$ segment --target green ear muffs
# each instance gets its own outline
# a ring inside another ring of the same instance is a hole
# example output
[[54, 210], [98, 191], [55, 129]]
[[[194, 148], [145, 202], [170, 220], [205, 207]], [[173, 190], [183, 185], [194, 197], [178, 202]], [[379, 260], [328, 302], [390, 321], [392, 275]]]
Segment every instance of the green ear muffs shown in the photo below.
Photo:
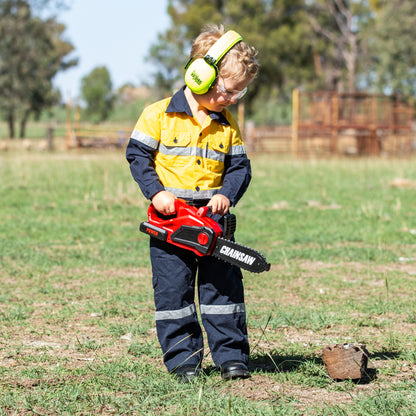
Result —
[[208, 51], [205, 56], [196, 58], [192, 57], [185, 67], [186, 71], [185, 76], [185, 83], [191, 90], [193, 92], [200, 95], [209, 91], [218, 76], [218, 71], [217, 64], [221, 59], [234, 45], [242, 40], [242, 37], [237, 32], [230, 30], [220, 37], [217, 41]]

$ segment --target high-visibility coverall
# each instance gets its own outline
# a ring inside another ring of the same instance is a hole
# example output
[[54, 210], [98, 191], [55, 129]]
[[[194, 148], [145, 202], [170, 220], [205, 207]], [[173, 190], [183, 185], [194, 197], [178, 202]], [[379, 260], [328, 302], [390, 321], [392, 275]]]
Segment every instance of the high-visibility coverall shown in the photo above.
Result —
[[[126, 155], [133, 177], [139, 185], [145, 197], [149, 199], [162, 190], [168, 191], [196, 206], [205, 205], [215, 193], [226, 195], [234, 206], [245, 192], [251, 179], [251, 170], [238, 125], [227, 109], [220, 113], [212, 112], [206, 119], [202, 127], [193, 116], [182, 89], [172, 96], [146, 107], [136, 123], [126, 150]], [[199, 365], [203, 357], [203, 338], [198, 319], [195, 301], [195, 286], [197, 285], [199, 309], [213, 361], [217, 367], [229, 360], [237, 360], [247, 363], [249, 353], [242, 276], [240, 269], [211, 256], [200, 257], [189, 251], [150, 237], [150, 255], [152, 265], [156, 326], [165, 364], [169, 372], [184, 364]]]

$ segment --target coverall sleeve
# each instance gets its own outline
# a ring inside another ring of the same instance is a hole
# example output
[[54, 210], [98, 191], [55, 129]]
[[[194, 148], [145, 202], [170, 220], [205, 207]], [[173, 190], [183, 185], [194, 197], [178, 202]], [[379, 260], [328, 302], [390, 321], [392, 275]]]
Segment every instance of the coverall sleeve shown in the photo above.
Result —
[[234, 207], [246, 191], [251, 180], [251, 166], [250, 161], [245, 154], [227, 156], [225, 160], [225, 171], [223, 183], [219, 193], [226, 196], [231, 201], [231, 205]]
[[126, 158], [130, 165], [131, 172], [134, 179], [138, 184], [143, 194], [147, 199], [151, 199], [155, 194], [165, 189], [164, 188], [160, 181], [155, 169], [153, 160], [156, 150], [153, 148], [141, 142], [131, 138], [127, 146], [126, 153]]
[[230, 201], [232, 206], [236, 205], [246, 191], [250, 183], [252, 175], [251, 172], [251, 163], [247, 156], [241, 133], [238, 124], [228, 111], [226, 110], [225, 114], [230, 123], [232, 129], [232, 133], [230, 138], [231, 146], [229, 151], [225, 158], [224, 174], [223, 179], [223, 184], [218, 193], [225, 195]]

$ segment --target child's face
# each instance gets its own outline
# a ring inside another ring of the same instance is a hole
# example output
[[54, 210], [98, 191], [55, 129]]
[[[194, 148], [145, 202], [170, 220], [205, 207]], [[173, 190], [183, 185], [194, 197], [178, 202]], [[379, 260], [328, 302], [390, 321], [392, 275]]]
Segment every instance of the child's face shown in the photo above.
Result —
[[250, 80], [239, 81], [229, 78], [225, 78], [219, 77], [214, 86], [206, 94], [199, 96], [199, 104], [211, 111], [220, 112], [228, 106], [237, 102], [245, 93]]

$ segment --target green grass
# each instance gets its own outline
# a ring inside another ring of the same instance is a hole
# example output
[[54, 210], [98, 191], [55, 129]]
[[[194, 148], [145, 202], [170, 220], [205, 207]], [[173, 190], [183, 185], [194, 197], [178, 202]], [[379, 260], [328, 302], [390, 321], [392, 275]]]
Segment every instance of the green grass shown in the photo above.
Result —
[[[190, 386], [176, 383], [165, 371], [153, 323], [154, 312], [147, 236], [138, 232], [139, 223], [146, 218], [147, 203], [132, 180], [123, 152], [92, 151], [84, 153], [2, 153], [0, 161], [0, 415], [82, 415], [109, 414], [124, 415], [415, 415], [416, 409], [416, 309], [414, 298], [416, 287], [416, 188], [391, 186], [397, 177], [416, 182], [415, 160], [350, 159], [326, 160], [292, 160], [269, 156], [253, 156], [253, 182], [235, 212], [238, 216], [236, 241], [262, 251], [273, 265], [270, 271], [260, 275], [244, 273], [251, 349], [250, 364], [252, 379], [223, 383], [212, 362], [207, 348], [203, 378]], [[365, 383], [335, 382], [328, 377], [321, 358], [322, 347], [346, 341], [367, 344], [375, 374]]]

